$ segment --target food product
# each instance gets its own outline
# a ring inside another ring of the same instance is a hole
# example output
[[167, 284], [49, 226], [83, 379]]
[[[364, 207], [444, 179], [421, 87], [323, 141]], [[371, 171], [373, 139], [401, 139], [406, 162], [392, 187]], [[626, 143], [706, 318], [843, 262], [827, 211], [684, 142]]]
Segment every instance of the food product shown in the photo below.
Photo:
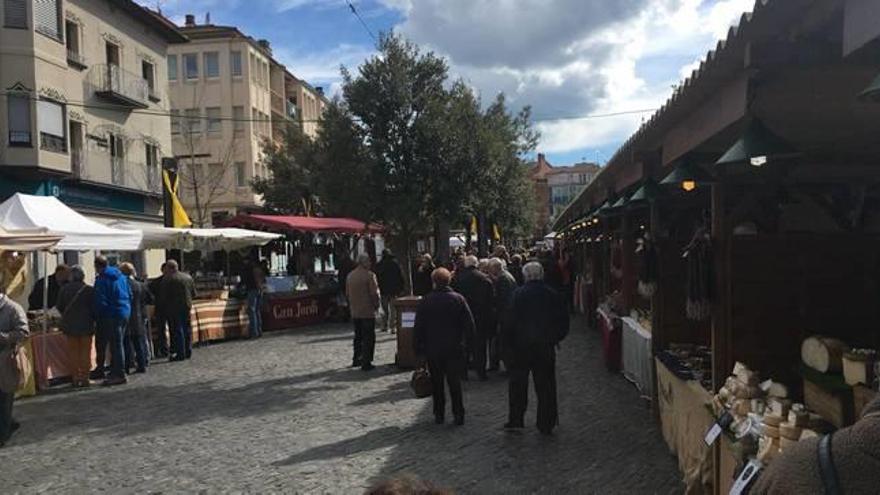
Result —
[[784, 418], [787, 417], [789, 411], [791, 406], [791, 401], [786, 399], [770, 398], [767, 402], [767, 406], [770, 411], [774, 414]]
[[836, 339], [819, 336], [812, 336], [804, 340], [801, 347], [801, 353], [802, 361], [808, 366], [823, 373], [836, 373], [842, 371], [842, 355], [850, 349], [844, 342]]
[[802, 428], [790, 423], [786, 422], [779, 425], [779, 432], [781, 438], [785, 438], [796, 441], [799, 440], [802, 432]]
[[763, 430], [766, 437], [779, 439], [781, 437], [781, 433], [778, 427], [769, 425], [765, 423]]
[[789, 394], [788, 387], [784, 384], [768, 379], [760, 384], [760, 388], [766, 393], [768, 397], [784, 398], [788, 398]]
[[877, 360], [877, 352], [871, 349], [853, 349], [843, 355], [843, 372], [846, 383], [850, 385], [863, 384], [869, 385], [873, 384], [874, 379], [875, 363]]
[[819, 435], [816, 431], [808, 429], [804, 429], [801, 434], [800, 438], [800, 442], [801, 441], [811, 438], [815, 438], [819, 436]]
[[762, 437], [759, 442], [759, 448], [757, 458], [765, 464], [769, 464], [780, 452], [780, 439], [776, 438]]
[[736, 362], [733, 371], [733, 375], [742, 383], [748, 386], [754, 386], [758, 384], [758, 373], [749, 369], [746, 365], [740, 362]]
[[810, 422], [810, 417], [808, 412], [802, 411], [797, 411], [793, 408], [788, 415], [788, 423], [801, 428], [808, 427]]
[[765, 415], [763, 419], [764, 424], [769, 426], [778, 427], [782, 423], [784, 419], [782, 416], [771, 413]]

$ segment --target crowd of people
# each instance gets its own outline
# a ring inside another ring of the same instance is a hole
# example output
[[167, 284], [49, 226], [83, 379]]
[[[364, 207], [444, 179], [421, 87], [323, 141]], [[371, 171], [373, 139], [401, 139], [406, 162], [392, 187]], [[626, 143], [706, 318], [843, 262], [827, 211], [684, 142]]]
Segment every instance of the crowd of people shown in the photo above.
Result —
[[[528, 395], [528, 379], [532, 376], [538, 398], [538, 428], [542, 433], [551, 434], [558, 421], [556, 402], [555, 349], [568, 332], [571, 292], [565, 281], [571, 281], [571, 260], [567, 255], [544, 252], [526, 258], [524, 252], [509, 256], [504, 246], [497, 246], [491, 258], [480, 259], [472, 254], [457, 251], [448, 265], [437, 267], [429, 254], [420, 255], [412, 269], [412, 292], [422, 297], [415, 315], [414, 345], [432, 380], [435, 421], [445, 423], [446, 388], [448, 388], [455, 424], [464, 424], [464, 408], [461, 381], [468, 380], [471, 370], [480, 381], [489, 380], [489, 372], [504, 370], [508, 373], [510, 404], [507, 429], [523, 428]], [[354, 329], [352, 366], [368, 371], [374, 368], [373, 363], [377, 312], [382, 308], [383, 328], [387, 330], [392, 319], [390, 301], [404, 291], [403, 272], [395, 257], [386, 248], [375, 268], [368, 254], [358, 256], [356, 267], [345, 276], [345, 292], [349, 303]]]

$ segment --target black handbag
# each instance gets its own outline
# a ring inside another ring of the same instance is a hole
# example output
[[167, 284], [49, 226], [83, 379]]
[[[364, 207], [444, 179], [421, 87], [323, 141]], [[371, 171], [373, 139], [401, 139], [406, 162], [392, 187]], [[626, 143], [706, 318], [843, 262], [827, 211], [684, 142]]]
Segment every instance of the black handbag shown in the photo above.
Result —
[[433, 386], [430, 374], [429, 373], [426, 368], [418, 368], [413, 372], [410, 385], [414, 393], [417, 398], [425, 398], [433, 395]]

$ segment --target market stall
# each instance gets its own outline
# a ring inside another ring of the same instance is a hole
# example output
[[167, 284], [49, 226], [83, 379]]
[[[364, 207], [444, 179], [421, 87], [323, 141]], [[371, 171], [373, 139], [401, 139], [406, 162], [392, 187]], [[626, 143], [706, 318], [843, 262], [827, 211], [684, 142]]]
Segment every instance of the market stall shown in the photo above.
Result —
[[[348, 218], [311, 217], [255, 214], [238, 216], [223, 223], [227, 227], [241, 227], [285, 235], [284, 241], [277, 247], [287, 265], [284, 270], [277, 270], [267, 281], [267, 291], [263, 309], [264, 328], [268, 330], [288, 328], [326, 321], [340, 314], [345, 299], [341, 297], [342, 287], [335, 270], [326, 270], [327, 261], [335, 267], [338, 260], [332, 241], [342, 237], [346, 238], [342, 245], [350, 246], [352, 236], [368, 236], [380, 234], [385, 230], [380, 226]], [[346, 247], [344, 256], [350, 256]]]

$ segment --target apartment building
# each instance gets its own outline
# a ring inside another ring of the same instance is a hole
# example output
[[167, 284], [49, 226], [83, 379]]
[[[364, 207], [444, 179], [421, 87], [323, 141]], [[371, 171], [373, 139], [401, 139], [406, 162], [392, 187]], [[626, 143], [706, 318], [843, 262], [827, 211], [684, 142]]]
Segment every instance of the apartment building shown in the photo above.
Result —
[[171, 47], [167, 60], [167, 69], [173, 116], [172, 129], [174, 154], [179, 158], [182, 191], [181, 198], [195, 225], [209, 226], [219, 219], [258, 208], [262, 205], [261, 198], [252, 191], [252, 179], [266, 176], [268, 171], [260, 159], [265, 140], [280, 140], [287, 126], [300, 124], [312, 137], [316, 134], [318, 118], [326, 102], [323, 95], [295, 77], [280, 63], [273, 58], [270, 42], [249, 37], [235, 27], [196, 23], [194, 15], [187, 15], [185, 25], [179, 29], [191, 40], [189, 44]]
[[[130, 0], [3, 0], [0, 7], [0, 201], [17, 192], [54, 196], [83, 214], [106, 223], [121, 220], [161, 224], [160, 160], [172, 152], [166, 67], [164, 62], [170, 46], [188, 41], [170, 21]], [[158, 271], [160, 252], [155, 263], [148, 262], [149, 253], [119, 254], [153, 273]], [[67, 262], [81, 261], [77, 253], [65, 253]]]
[[530, 171], [530, 178], [533, 184], [537, 211], [533, 236], [534, 240], [541, 240], [550, 230], [550, 226], [566, 207], [598, 174], [601, 169], [597, 163], [580, 163], [570, 166], [552, 166], [543, 153], [539, 153]]

